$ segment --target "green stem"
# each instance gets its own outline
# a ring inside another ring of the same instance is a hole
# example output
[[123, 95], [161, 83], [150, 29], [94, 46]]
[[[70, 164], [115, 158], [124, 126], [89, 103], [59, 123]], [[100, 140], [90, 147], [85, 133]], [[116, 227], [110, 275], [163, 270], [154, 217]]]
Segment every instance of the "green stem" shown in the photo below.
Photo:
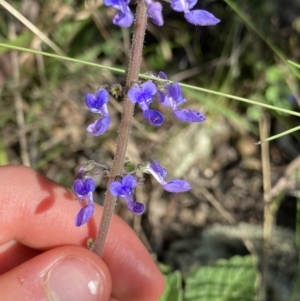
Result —
[[[116, 145], [116, 152], [111, 171], [108, 183], [101, 222], [97, 237], [93, 246], [93, 251], [102, 258], [105, 243], [109, 227], [113, 214], [116, 202], [116, 198], [109, 192], [109, 186], [116, 177], [122, 173], [128, 142], [130, 137], [131, 127], [134, 110], [134, 105], [128, 98], [126, 94], [124, 99], [122, 116]], [[139, 0], [137, 6], [136, 17], [134, 26], [134, 30], [131, 49], [130, 53], [128, 70], [127, 74], [125, 91], [128, 91], [132, 83], [138, 81], [139, 73], [142, 60], [142, 53], [147, 22], [146, 6], [144, 0]]]

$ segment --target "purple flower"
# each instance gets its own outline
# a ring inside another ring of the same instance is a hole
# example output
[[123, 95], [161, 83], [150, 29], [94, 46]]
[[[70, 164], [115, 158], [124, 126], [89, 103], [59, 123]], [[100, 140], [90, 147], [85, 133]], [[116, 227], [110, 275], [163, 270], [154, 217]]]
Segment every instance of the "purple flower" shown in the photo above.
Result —
[[89, 221], [93, 214], [95, 209], [95, 205], [93, 204], [89, 204], [80, 209], [80, 210], [76, 216], [74, 220], [74, 223], [76, 227], [79, 227], [83, 225]]
[[90, 177], [85, 177], [83, 172], [79, 171], [78, 176], [81, 178], [76, 178], [73, 184], [73, 191], [75, 192], [77, 199], [81, 202], [85, 202], [86, 204], [87, 205], [80, 209], [80, 210], [76, 216], [74, 222], [77, 227], [81, 226], [87, 222], [92, 216], [95, 208], [93, 200], [93, 192], [95, 189], [95, 181]]
[[126, 28], [131, 26], [133, 22], [134, 18], [134, 17], [129, 8], [129, 7], [124, 5], [123, 10], [118, 13], [114, 16], [113, 20], [113, 24], [118, 26], [121, 27]]
[[107, 105], [109, 99], [109, 95], [106, 89], [101, 88], [97, 91], [95, 95], [88, 93], [85, 97], [85, 102], [87, 106], [91, 112], [96, 113], [102, 115], [102, 118], [98, 119], [87, 127], [87, 131], [92, 135], [94, 136], [98, 136], [104, 133], [108, 128], [110, 124], [111, 119], [108, 112]]
[[204, 10], [192, 10], [194, 11], [189, 11], [184, 14], [186, 20], [190, 23], [194, 25], [205, 26], [215, 25], [219, 23], [221, 21], [212, 14]]
[[153, 125], [156, 126], [160, 126], [164, 122], [164, 118], [162, 114], [159, 112], [155, 110], [149, 109], [149, 106], [151, 102], [153, 102], [155, 94], [156, 94], [157, 90], [155, 84], [151, 81], [149, 80], [141, 85], [135, 84], [130, 88], [128, 92], [128, 96], [129, 100], [133, 103], [138, 103], [143, 112], [144, 117]]
[[129, 7], [130, 0], [104, 0], [104, 4], [109, 7], [112, 7], [119, 11], [114, 17], [113, 20], [113, 24], [124, 28], [129, 27], [132, 25], [134, 19], [133, 15], [130, 10]]
[[128, 6], [130, 2], [130, 0], [105, 0], [103, 1], [106, 6], [115, 8], [117, 10], [122, 10], [123, 5], [124, 5]]
[[174, 82], [166, 85], [164, 91], [158, 91], [157, 95], [162, 105], [172, 108], [174, 116], [178, 119], [183, 122], [201, 122], [205, 121], [206, 117], [204, 115], [197, 111], [188, 109], [178, 109], [177, 107], [186, 102], [186, 100], [182, 94], [181, 89], [178, 83]]
[[111, 120], [109, 116], [107, 116], [100, 119], [98, 119], [87, 127], [87, 131], [92, 135], [94, 136], [98, 136], [104, 133], [108, 129]]
[[164, 72], [160, 71], [157, 76], [159, 78], [167, 80], [168, 79], [166, 74]]
[[102, 115], [108, 115], [107, 107], [106, 104], [107, 104], [109, 99], [109, 95], [106, 89], [102, 88], [96, 92], [96, 95], [89, 93], [85, 96], [85, 102], [87, 106], [92, 113], [98, 113]]
[[161, 3], [155, 1], [149, 0], [145, 0], [147, 7], [147, 12], [148, 16], [152, 19], [153, 23], [158, 26], [162, 26], [164, 22], [162, 14], [162, 7]]
[[206, 26], [215, 25], [221, 21], [212, 14], [204, 10], [196, 10], [190, 11], [195, 5], [197, 2], [197, 0], [171, 0], [171, 8], [176, 11], [180, 12], [184, 12], [185, 19], [190, 23], [195, 25]]
[[153, 162], [148, 162], [144, 165], [139, 168], [143, 171], [150, 174], [162, 185], [163, 189], [169, 192], [175, 193], [184, 192], [189, 190], [193, 187], [187, 182], [183, 180], [179, 179], [174, 179], [167, 181], [165, 181], [165, 177], [167, 176], [167, 172], [166, 171], [160, 164], [157, 160], [153, 160]]
[[144, 204], [137, 202], [133, 200], [132, 196], [134, 192], [134, 189], [137, 184], [136, 178], [134, 176], [130, 175], [126, 175], [121, 179], [119, 179], [111, 183], [109, 188], [112, 195], [121, 197], [122, 198], [127, 202], [128, 209], [132, 212], [137, 215], [141, 215], [145, 210], [145, 208]]

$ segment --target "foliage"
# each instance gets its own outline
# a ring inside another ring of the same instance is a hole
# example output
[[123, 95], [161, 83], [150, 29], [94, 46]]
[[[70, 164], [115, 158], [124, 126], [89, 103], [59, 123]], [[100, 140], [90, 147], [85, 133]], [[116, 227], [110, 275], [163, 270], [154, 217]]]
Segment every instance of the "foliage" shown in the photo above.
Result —
[[224, 260], [224, 259], [217, 261], [215, 265], [206, 267], [199, 268], [197, 272], [186, 279], [186, 284], [184, 298], [185, 301], [232, 301], [236, 300], [243, 301], [253, 301], [255, 298], [255, 287], [254, 285], [256, 277], [256, 272], [253, 264], [253, 260], [251, 256], [239, 257], [241, 256], [236, 256], [228, 260]]
[[179, 271], [171, 272], [169, 271], [165, 274], [166, 286], [163, 296], [158, 301], [236, 301], [254, 301], [256, 292], [255, 290], [256, 270], [254, 266], [252, 257], [250, 255], [245, 257], [235, 256], [227, 260], [223, 259], [219, 260], [212, 266], [205, 266], [198, 268], [198, 270], [186, 277], [184, 290], [182, 287], [181, 280], [181, 274]]
[[160, 269], [164, 272], [165, 284], [165, 290], [163, 294], [159, 300], [157, 301], [182, 301], [183, 299], [182, 278], [182, 274], [178, 271], [170, 271], [170, 269], [166, 266], [162, 264], [160, 264]]

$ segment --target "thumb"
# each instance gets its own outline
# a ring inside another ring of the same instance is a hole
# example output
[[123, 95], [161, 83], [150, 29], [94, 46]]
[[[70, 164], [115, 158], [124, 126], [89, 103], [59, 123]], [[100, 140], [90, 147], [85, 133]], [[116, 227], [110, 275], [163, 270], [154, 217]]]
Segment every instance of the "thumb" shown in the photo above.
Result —
[[0, 276], [0, 300], [4, 301], [19, 300], [71, 301], [105, 301], [109, 300], [111, 289], [111, 278], [108, 269], [102, 259], [90, 251], [81, 247], [73, 246], [63, 246], [45, 252], [16, 267], [8, 272]]

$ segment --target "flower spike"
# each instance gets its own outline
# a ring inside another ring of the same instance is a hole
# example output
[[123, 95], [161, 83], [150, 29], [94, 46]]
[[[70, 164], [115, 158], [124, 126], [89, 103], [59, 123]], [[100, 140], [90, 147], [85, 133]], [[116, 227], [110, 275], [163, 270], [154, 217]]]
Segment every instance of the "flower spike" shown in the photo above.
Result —
[[134, 189], [137, 184], [137, 181], [135, 177], [131, 175], [126, 175], [121, 179], [119, 179], [111, 183], [109, 188], [112, 195], [121, 197], [121, 198], [125, 199], [126, 202], [129, 210], [135, 214], [137, 215], [141, 215], [145, 210], [145, 208], [144, 204], [137, 202], [133, 200], [132, 196], [134, 192]]

